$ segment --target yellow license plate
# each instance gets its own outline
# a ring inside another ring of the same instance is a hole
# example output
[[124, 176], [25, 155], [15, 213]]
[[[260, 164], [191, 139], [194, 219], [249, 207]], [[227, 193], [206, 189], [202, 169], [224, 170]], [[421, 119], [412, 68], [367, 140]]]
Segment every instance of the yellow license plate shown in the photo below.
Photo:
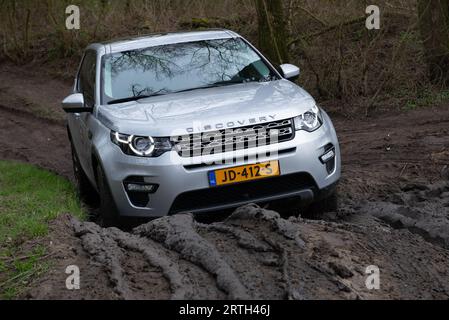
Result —
[[270, 161], [267, 162], [230, 168], [212, 171], [209, 172], [209, 182], [211, 186], [218, 186], [247, 181], [255, 180], [280, 175], [279, 161]]

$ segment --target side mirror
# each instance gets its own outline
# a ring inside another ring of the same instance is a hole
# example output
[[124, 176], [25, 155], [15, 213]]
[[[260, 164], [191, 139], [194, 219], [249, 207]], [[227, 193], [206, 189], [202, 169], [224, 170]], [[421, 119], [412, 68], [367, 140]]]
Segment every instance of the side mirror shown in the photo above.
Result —
[[296, 66], [291, 64], [281, 64], [280, 67], [282, 71], [284, 77], [289, 80], [295, 80], [299, 77], [300, 73], [300, 71], [299, 67]]
[[62, 105], [63, 110], [67, 113], [77, 113], [90, 112], [93, 110], [90, 108], [85, 106], [84, 99], [83, 95], [80, 93], [75, 93], [77, 94], [72, 94], [67, 97], [63, 100]]

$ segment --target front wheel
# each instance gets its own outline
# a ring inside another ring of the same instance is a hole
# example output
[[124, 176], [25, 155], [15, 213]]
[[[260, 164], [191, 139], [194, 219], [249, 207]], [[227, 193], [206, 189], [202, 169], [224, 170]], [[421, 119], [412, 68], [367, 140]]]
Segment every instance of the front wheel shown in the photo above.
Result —
[[98, 223], [104, 227], [119, 227], [121, 224], [120, 217], [112, 195], [102, 167], [99, 164], [97, 167], [97, 184], [100, 198], [99, 219]]
[[80, 163], [80, 162], [73, 144], [71, 146], [73, 168], [76, 184], [78, 195], [83, 202], [90, 206], [94, 206], [94, 207], [98, 205], [98, 195], [96, 191], [90, 182]]
[[323, 198], [318, 200], [310, 205], [305, 211], [304, 217], [314, 219], [322, 219], [326, 213], [337, 212], [338, 210], [338, 194], [337, 189], [330, 194]]

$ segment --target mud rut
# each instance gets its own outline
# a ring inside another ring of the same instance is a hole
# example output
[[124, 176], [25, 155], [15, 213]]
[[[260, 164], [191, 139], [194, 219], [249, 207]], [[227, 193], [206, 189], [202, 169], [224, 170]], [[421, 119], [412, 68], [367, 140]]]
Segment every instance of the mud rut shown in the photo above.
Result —
[[[126, 232], [114, 228], [104, 229], [93, 223], [77, 221], [67, 213], [52, 223], [49, 237], [41, 240], [49, 249], [52, 261], [50, 272], [33, 284], [25, 298], [56, 299], [243, 299], [247, 298], [298, 299], [449, 298], [449, 171], [443, 167], [449, 164], [449, 110], [444, 108], [412, 112], [393, 117], [358, 123], [337, 119], [336, 124], [340, 137], [343, 155], [343, 178], [340, 188], [342, 203], [339, 212], [331, 213], [319, 221], [296, 218], [283, 219], [277, 213], [252, 205], [240, 208], [224, 221], [206, 224], [195, 221], [191, 215], [180, 215], [158, 219]], [[0, 134], [8, 138], [0, 141], [0, 158], [29, 162], [71, 178], [70, 150], [62, 121], [50, 121], [37, 117], [24, 107], [30, 106], [34, 97], [47, 101], [49, 111], [60, 109], [53, 101], [59, 101], [70, 88], [52, 80], [48, 86], [41, 78], [0, 68], [0, 99], [9, 103], [0, 107]], [[74, 264], [80, 267], [81, 274], [81, 291], [68, 291], [65, 286], [65, 267]], [[367, 290], [365, 268], [371, 265], [379, 266], [381, 273], [381, 290]], [[22, 94], [23, 80], [27, 86], [26, 95]]]
[[[179, 215], [161, 218], [140, 226], [128, 233], [115, 228], [104, 229], [91, 222], [81, 222], [68, 215], [61, 216], [54, 224], [56, 240], [64, 234], [74, 242], [59, 253], [60, 268], [70, 263], [80, 264], [82, 289], [76, 292], [65, 290], [65, 275], [60, 271], [49, 275], [37, 286], [28, 293], [27, 298], [60, 298], [165, 299], [350, 299], [395, 298], [445, 299], [449, 297], [448, 251], [432, 244], [404, 229], [396, 230], [382, 224], [360, 225], [308, 220], [292, 217], [287, 220], [280, 217], [278, 213], [260, 208], [254, 204], [240, 208], [224, 221], [205, 224], [196, 222], [191, 215]], [[365, 283], [367, 275], [366, 266], [377, 265], [381, 271], [381, 290], [367, 290]]]

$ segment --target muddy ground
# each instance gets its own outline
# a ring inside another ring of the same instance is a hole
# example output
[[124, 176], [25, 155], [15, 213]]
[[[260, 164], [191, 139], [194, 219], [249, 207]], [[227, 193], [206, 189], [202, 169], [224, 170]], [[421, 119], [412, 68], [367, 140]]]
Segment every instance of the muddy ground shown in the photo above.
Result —
[[[128, 232], [112, 229], [102, 229], [93, 223], [76, 221], [67, 213], [52, 223], [50, 236], [40, 241], [50, 247], [52, 267], [49, 273], [34, 282], [24, 298], [136, 299], [205, 298], [214, 299], [235, 298], [314, 299], [430, 298], [449, 299], [449, 114], [448, 105], [410, 111], [379, 115], [368, 119], [349, 119], [333, 116], [342, 147], [343, 177], [340, 186], [340, 211], [324, 216], [324, 220], [307, 220], [300, 217], [284, 219], [274, 212], [253, 206], [240, 208], [225, 220], [206, 224], [197, 222], [188, 214], [155, 220]], [[0, 135], [8, 138], [0, 139], [0, 159], [13, 159], [32, 163], [72, 179], [70, 152], [59, 103], [70, 90], [70, 84], [50, 78], [34, 71], [27, 71], [3, 64], [0, 68]], [[81, 291], [68, 291], [65, 287], [65, 267], [72, 264], [79, 265], [81, 272]], [[380, 268], [381, 290], [367, 290], [365, 268], [374, 264]]]

